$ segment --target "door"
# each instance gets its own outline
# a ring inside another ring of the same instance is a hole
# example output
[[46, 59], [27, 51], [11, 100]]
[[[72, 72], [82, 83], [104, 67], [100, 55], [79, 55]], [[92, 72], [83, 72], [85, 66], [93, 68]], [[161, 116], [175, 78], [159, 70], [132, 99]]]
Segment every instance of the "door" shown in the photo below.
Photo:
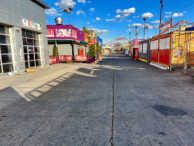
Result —
[[78, 54], [81, 55], [83, 55], [83, 50], [84, 52], [83, 48], [79, 48], [78, 50]]

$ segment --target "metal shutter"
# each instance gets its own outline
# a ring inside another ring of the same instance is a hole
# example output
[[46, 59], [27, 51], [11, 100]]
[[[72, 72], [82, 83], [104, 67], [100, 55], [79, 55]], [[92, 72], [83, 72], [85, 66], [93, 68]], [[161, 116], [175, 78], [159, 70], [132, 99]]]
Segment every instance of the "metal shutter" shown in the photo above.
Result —
[[74, 44], [74, 55], [78, 55], [78, 45]]
[[59, 56], [62, 55], [72, 55], [72, 48], [71, 44], [58, 44], [57, 46], [58, 48]]
[[54, 44], [49, 44], [48, 47], [49, 52], [49, 56], [52, 56], [53, 52], [53, 50]]

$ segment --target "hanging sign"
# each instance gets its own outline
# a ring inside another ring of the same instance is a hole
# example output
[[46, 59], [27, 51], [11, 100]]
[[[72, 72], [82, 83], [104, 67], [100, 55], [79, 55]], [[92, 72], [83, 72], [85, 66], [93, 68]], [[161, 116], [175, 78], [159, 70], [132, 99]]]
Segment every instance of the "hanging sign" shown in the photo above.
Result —
[[173, 21], [172, 17], [171, 19], [163, 23], [159, 26], [161, 31], [163, 31], [171, 27], [172, 27]]

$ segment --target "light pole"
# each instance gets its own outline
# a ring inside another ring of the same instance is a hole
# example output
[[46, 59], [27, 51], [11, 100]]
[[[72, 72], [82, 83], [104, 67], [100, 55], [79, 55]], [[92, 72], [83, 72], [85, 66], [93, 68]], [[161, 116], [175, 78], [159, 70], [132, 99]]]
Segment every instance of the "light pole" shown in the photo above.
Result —
[[135, 26], [135, 39], [137, 39], [138, 32], [137, 31], [138, 26]]
[[62, 12], [68, 13], [69, 17], [69, 24], [71, 24], [70, 21], [70, 13], [73, 9], [73, 7], [69, 7], [69, 11], [68, 9], [64, 9], [64, 11]]
[[131, 42], [131, 32], [129, 32], [129, 39]]
[[145, 34], [146, 22], [147, 17], [144, 17], [143, 21], [144, 19], [144, 40], [145, 38]]
[[160, 21], [159, 32], [159, 36], [161, 32], [161, 28], [162, 18], [162, 9], [164, 8], [163, 1], [164, 0], [160, 0], [161, 6], [160, 17]]

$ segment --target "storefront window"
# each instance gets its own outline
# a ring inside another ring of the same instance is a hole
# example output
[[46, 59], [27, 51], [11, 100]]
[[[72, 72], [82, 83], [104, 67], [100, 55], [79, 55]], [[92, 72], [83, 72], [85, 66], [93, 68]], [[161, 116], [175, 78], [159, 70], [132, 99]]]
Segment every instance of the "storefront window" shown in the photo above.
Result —
[[10, 44], [10, 41], [9, 36], [1, 35], [0, 36], [0, 44]]
[[3, 69], [4, 73], [13, 71], [13, 65], [11, 64], [5, 64], [7, 65], [3, 65]]
[[39, 38], [38, 34], [31, 32], [23, 30], [22, 33], [23, 39], [23, 43], [24, 47], [23, 48], [25, 60], [25, 66], [26, 68], [33, 67], [41, 66], [41, 61], [40, 52], [39, 41], [38, 37]]
[[9, 30], [8, 27], [4, 26], [5, 25], [0, 25], [0, 73], [5, 73], [13, 71], [13, 66], [12, 62], [13, 62], [12, 58], [12, 54], [10, 42]]

